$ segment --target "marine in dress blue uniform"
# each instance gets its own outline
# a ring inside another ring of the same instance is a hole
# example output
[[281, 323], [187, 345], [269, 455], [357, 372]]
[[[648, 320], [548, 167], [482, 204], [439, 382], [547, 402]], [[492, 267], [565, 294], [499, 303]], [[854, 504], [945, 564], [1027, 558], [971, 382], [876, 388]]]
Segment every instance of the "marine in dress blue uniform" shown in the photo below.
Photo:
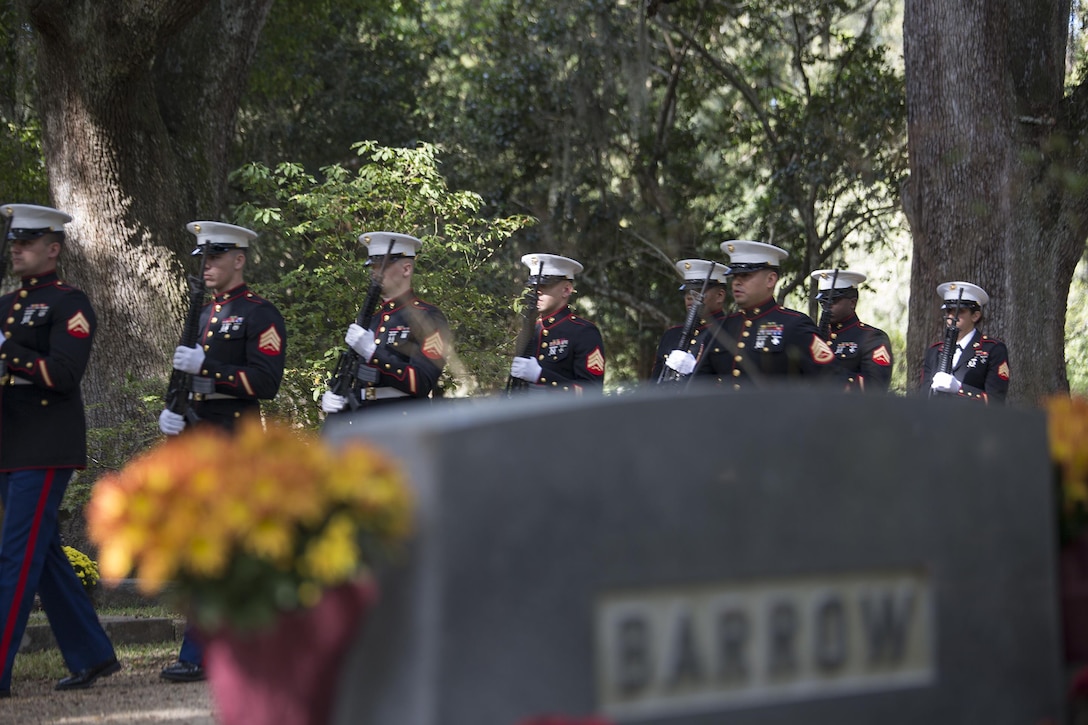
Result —
[[942, 300], [941, 311], [947, 325], [955, 325], [958, 329], [957, 347], [953, 353], [951, 374], [939, 371], [939, 361], [944, 345], [943, 340], [933, 344], [925, 353], [921, 376], [922, 390], [986, 403], [1005, 404], [1011, 375], [1008, 351], [1004, 341], [986, 336], [977, 326], [982, 318], [982, 310], [989, 300], [989, 295], [978, 285], [961, 281], [939, 284], [937, 291]]
[[[365, 362], [363, 372], [368, 380], [351, 393], [357, 396], [356, 407], [371, 408], [397, 406], [403, 413], [409, 410], [409, 403], [429, 402], [440, 393], [439, 381], [445, 366], [452, 340], [447, 319], [439, 308], [418, 298], [412, 288], [416, 259], [423, 241], [410, 235], [390, 232], [365, 232], [359, 236], [359, 242], [367, 247], [369, 266], [382, 270], [381, 288], [383, 300], [367, 330], [354, 323], [350, 324], [345, 334], [345, 341]], [[350, 406], [347, 397], [328, 390], [322, 396], [321, 409], [327, 413], [338, 413]]]
[[825, 309], [818, 328], [832, 351], [835, 365], [844, 379], [846, 392], [887, 392], [890, 384], [894, 360], [890, 340], [884, 331], [860, 321], [856, 313], [859, 291], [858, 286], [867, 279], [863, 273], [847, 270], [816, 270], [810, 275], [817, 283], [816, 298]]
[[738, 310], [726, 318], [724, 328], [727, 338], [735, 341], [737, 349], [733, 357], [731, 374], [733, 389], [761, 387], [777, 382], [795, 379], [829, 382], [835, 378], [832, 352], [820, 335], [815, 323], [804, 313], [782, 307], [775, 301], [774, 292], [778, 280], [780, 263], [789, 255], [785, 250], [769, 244], [748, 240], [731, 240], [720, 244], [722, 252], [729, 256], [729, 265], [732, 271], [732, 291]]
[[[243, 227], [214, 221], [193, 221], [186, 228], [196, 237], [197, 245], [192, 254], [199, 257], [208, 248], [203, 271], [205, 283], [213, 292], [213, 298], [201, 309], [198, 344], [192, 347], [178, 346], [173, 355], [173, 368], [194, 376], [191, 393], [191, 407], [201, 425], [212, 425], [230, 431], [243, 416], [260, 414], [260, 400], [272, 399], [277, 393], [283, 377], [287, 340], [283, 317], [275, 306], [250, 290], [244, 280], [246, 251], [257, 233]], [[187, 628], [177, 661], [165, 667], [160, 674], [165, 679], [177, 683], [204, 680], [202, 645], [191, 629]], [[186, 426], [185, 417], [166, 409], [160, 414], [160, 429], [168, 435], [178, 435]]]
[[522, 256], [522, 261], [530, 270], [529, 285], [538, 285], [538, 318], [535, 328], [534, 348], [538, 353], [531, 357], [514, 357], [509, 376], [528, 382], [530, 391], [576, 394], [602, 391], [606, 365], [604, 345], [600, 331], [593, 323], [575, 314], [569, 303], [574, 290], [574, 279], [584, 266], [576, 260], [552, 254], [534, 253]]
[[0, 208], [10, 225], [6, 240], [10, 248], [12, 271], [22, 279], [18, 289], [0, 298], [0, 367], [0, 495], [4, 504], [0, 556], [0, 698], [10, 696], [13, 661], [25, 628], [34, 597], [37, 592], [70, 675], [58, 682], [55, 689], [80, 689], [120, 669], [113, 647], [98, 620], [91, 601], [62, 548], [58, 530], [58, 511], [73, 472], [86, 467], [86, 426], [80, 384], [91, 353], [96, 324], [95, 313], [85, 293], [59, 280], [55, 265], [65, 240], [63, 226], [71, 217], [53, 208], [13, 203]]
[[683, 279], [682, 289], [689, 316], [693, 305], [700, 304], [699, 315], [687, 340], [681, 340], [686, 324], [674, 326], [665, 331], [659, 343], [650, 380], [659, 383], [688, 381], [693, 375], [698, 382], [711, 381], [719, 383], [730, 376], [732, 368], [732, 357], [723, 337], [724, 308], [728, 293], [726, 288], [730, 271], [727, 266], [710, 260], [684, 259], [675, 264]]

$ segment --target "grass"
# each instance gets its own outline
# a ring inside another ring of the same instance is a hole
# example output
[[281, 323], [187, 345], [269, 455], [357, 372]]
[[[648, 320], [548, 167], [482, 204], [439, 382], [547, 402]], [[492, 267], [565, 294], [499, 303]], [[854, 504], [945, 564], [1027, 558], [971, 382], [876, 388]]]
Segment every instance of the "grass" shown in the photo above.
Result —
[[[172, 608], [164, 605], [142, 605], [144, 606], [120, 607], [99, 607], [95, 609], [100, 616], [123, 616], [143, 618], [164, 618], [183, 619], [182, 615]], [[35, 609], [29, 615], [28, 624], [47, 624], [47, 619], [43, 610]]]
[[[70, 674], [59, 652], [55, 647], [44, 651], [17, 654], [13, 667], [13, 678], [20, 680], [58, 680]], [[117, 657], [127, 668], [138, 669], [146, 668], [156, 673], [163, 664], [176, 658], [179, 641], [166, 641], [158, 643], [116, 645]], [[142, 606], [120, 607], [97, 607], [98, 616], [122, 616], [142, 618], [163, 618], [180, 619], [184, 617], [170, 607], [157, 604], [150, 604]], [[45, 613], [39, 609], [30, 613], [28, 624], [47, 624]]]
[[[46, 680], [51, 681], [58, 680], [70, 674], [58, 650], [54, 649], [30, 653], [21, 653], [16, 656], [13, 667], [13, 677], [14, 681]], [[169, 641], [159, 643], [120, 645], [116, 647], [118, 659], [128, 668], [136, 670], [147, 668], [149, 672], [156, 672], [167, 662], [177, 658], [178, 642]]]

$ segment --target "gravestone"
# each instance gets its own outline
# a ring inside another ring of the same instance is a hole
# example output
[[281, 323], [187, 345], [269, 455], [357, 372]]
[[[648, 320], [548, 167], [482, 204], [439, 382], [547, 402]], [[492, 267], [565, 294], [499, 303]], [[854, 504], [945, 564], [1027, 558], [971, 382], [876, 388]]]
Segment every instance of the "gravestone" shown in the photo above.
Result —
[[512, 725], [535, 714], [599, 715], [617, 723], [771, 725], [1061, 722], [1064, 678], [1056, 602], [1054, 504], [1043, 414], [948, 400], [848, 396], [820, 391], [783, 389], [748, 393], [650, 391], [591, 399], [519, 398], [455, 404], [405, 416], [360, 413], [331, 420], [324, 434], [333, 444], [360, 435], [400, 456], [413, 482], [418, 504], [416, 537], [405, 558], [381, 574], [382, 596], [343, 670], [336, 722], [342, 725]]

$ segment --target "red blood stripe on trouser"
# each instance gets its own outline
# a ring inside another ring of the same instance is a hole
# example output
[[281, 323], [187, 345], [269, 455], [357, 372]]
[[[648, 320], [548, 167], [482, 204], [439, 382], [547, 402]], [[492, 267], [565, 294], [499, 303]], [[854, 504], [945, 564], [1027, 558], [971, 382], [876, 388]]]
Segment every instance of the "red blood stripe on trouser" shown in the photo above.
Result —
[[34, 515], [10, 608], [5, 617], [3, 634], [0, 640], [0, 663], [6, 663], [14, 628], [18, 615], [32, 562], [42, 518], [54, 477], [55, 469], [47, 469], [45, 475], [41, 492], [38, 499]]

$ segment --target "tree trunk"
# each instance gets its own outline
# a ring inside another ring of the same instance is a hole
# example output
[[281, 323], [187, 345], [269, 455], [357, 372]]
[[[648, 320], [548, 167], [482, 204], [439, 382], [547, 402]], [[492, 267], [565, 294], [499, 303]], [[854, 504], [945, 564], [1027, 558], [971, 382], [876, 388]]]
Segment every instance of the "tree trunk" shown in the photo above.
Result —
[[905, 0], [904, 47], [910, 175], [902, 199], [914, 240], [907, 347], [909, 387], [917, 390], [924, 350], [939, 338], [941, 326], [936, 286], [943, 281], [962, 280], [978, 284], [991, 294], [980, 327], [987, 335], [1005, 340], [1009, 349], [1011, 370], [1010, 401], [1031, 405], [1050, 393], [1067, 390], [1064, 349], [1065, 308], [1072, 275], [1088, 234], [1088, 203], [1083, 192], [1085, 108], [1082, 88], [1063, 101], [1065, 51], [1069, 14], [1069, 0], [1020, 0], [957, 2], [942, 0]]
[[67, 280], [86, 291], [95, 307], [99, 324], [91, 364], [83, 383], [91, 426], [115, 426], [132, 414], [136, 401], [118, 390], [123, 379], [166, 379], [171, 349], [176, 345], [185, 301], [184, 275], [192, 271], [188, 254], [194, 242], [183, 226], [193, 219], [221, 219], [227, 149], [249, 61], [272, 0], [248, 0], [210, 4], [205, 0], [152, 0], [136, 3], [43, 1], [23, 3], [38, 36], [38, 107], [43, 125], [43, 145], [54, 205], [73, 216], [61, 271]]

